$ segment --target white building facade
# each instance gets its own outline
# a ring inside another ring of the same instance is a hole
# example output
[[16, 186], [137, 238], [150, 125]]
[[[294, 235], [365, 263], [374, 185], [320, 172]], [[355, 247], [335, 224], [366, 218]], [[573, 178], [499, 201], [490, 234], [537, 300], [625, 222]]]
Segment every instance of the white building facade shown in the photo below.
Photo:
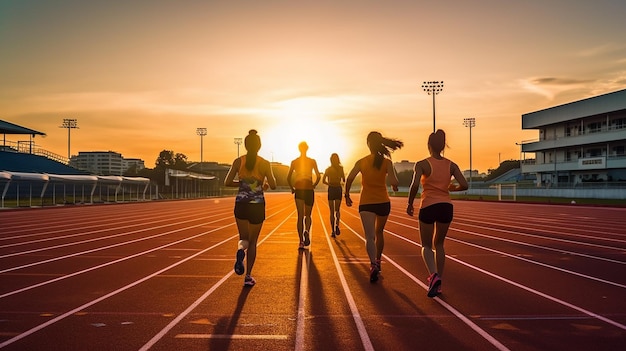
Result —
[[626, 89], [522, 115], [522, 129], [536, 129], [539, 133], [539, 140], [521, 143], [522, 161], [522, 173], [537, 175], [537, 186], [583, 186], [587, 184], [626, 184]]
[[119, 176], [123, 175], [125, 171], [133, 165], [137, 166], [137, 170], [144, 168], [144, 161], [137, 159], [124, 159], [121, 154], [111, 151], [91, 151], [87, 152], [80, 152], [76, 155], [72, 156], [70, 160], [70, 166], [98, 175], [112, 175]]

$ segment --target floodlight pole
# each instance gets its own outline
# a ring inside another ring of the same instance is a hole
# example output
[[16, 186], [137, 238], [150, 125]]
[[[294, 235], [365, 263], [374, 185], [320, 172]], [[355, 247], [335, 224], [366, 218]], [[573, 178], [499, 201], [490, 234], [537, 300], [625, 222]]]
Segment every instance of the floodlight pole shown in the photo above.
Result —
[[201, 153], [200, 172], [204, 171], [203, 170], [203, 137], [207, 135], [207, 128], [197, 128], [196, 133], [200, 136], [201, 142]]
[[435, 96], [443, 90], [444, 82], [442, 81], [424, 81], [422, 87], [424, 91], [428, 93], [428, 95], [432, 95], [433, 101], [433, 132], [437, 131], [436, 130], [435, 119], [436, 114], [435, 113]]
[[234, 138], [234, 144], [238, 145], [237, 146], [237, 158], [241, 157], [240, 156], [240, 145], [241, 145], [243, 141], [242, 138]]
[[61, 126], [58, 127], [63, 128], [69, 129], [68, 130], [68, 164], [69, 164], [71, 156], [70, 147], [70, 133], [71, 129], [77, 129], [78, 127], [77, 123], [77, 119], [73, 119], [65, 118]]
[[472, 134], [471, 132], [473, 127], [475, 127], [475, 118], [471, 117], [473, 118], [464, 118], [463, 123], [465, 127], [469, 127], [470, 146], [469, 151], [470, 168], [469, 185], [469, 189], [473, 188], [472, 187]]

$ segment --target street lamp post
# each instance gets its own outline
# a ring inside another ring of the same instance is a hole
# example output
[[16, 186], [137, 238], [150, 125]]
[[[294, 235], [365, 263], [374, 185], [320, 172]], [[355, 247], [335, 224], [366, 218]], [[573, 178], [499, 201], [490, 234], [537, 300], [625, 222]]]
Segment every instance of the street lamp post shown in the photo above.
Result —
[[471, 190], [472, 186], [472, 134], [471, 132], [473, 127], [475, 127], [475, 118], [471, 117], [473, 118], [464, 118], [463, 123], [465, 127], [469, 127], [469, 131], [470, 141], [469, 146], [470, 144], [469, 152], [470, 170], [469, 183], [469, 187]]
[[77, 119], [73, 119], [65, 118], [61, 126], [58, 127], [63, 128], [69, 129], [68, 130], [68, 165], [70, 160], [71, 155], [70, 146], [70, 133], [71, 129], [76, 129], [78, 128]]
[[234, 144], [238, 145], [237, 146], [237, 158], [241, 157], [240, 156], [240, 153], [239, 148], [240, 150], [240, 145], [241, 145], [243, 141], [242, 138], [234, 138]]
[[202, 173], [203, 169], [203, 137], [207, 135], [207, 128], [197, 128], [196, 133], [196, 134], [200, 136], [201, 142], [201, 155], [200, 170]]
[[428, 93], [428, 95], [432, 95], [433, 101], [433, 131], [434, 133], [436, 129], [435, 126], [435, 96], [443, 90], [444, 82], [442, 81], [424, 81], [422, 87], [424, 91]]

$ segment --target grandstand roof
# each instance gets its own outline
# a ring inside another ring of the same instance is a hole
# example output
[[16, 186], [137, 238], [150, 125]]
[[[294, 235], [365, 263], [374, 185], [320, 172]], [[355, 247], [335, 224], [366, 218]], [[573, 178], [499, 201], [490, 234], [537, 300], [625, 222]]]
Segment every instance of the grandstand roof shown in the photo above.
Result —
[[16, 134], [39, 135], [46, 135], [45, 133], [37, 131], [24, 127], [8, 122], [1, 120], [0, 121], [0, 133], [5, 134]]

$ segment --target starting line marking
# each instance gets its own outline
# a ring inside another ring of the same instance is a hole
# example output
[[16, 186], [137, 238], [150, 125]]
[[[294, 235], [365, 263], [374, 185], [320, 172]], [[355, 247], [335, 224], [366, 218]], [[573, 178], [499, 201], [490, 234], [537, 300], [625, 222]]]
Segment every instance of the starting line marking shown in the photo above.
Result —
[[179, 334], [174, 337], [180, 339], [253, 339], [257, 340], [261, 339], [270, 340], [287, 340], [289, 336], [285, 335], [251, 335], [235, 334], [231, 335], [225, 334]]

